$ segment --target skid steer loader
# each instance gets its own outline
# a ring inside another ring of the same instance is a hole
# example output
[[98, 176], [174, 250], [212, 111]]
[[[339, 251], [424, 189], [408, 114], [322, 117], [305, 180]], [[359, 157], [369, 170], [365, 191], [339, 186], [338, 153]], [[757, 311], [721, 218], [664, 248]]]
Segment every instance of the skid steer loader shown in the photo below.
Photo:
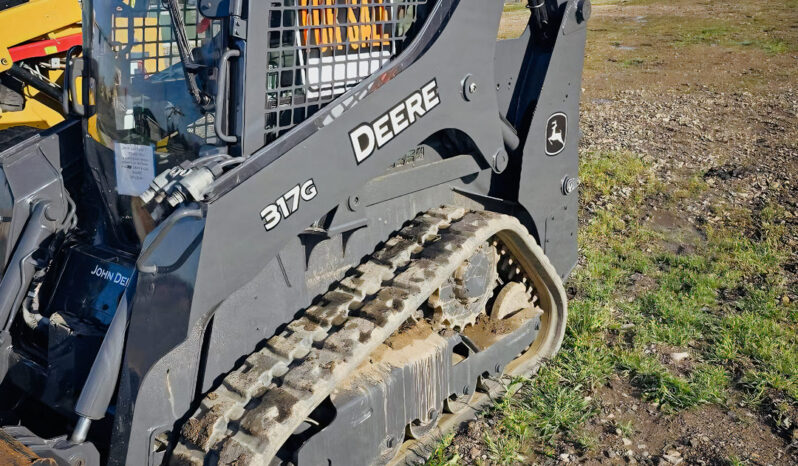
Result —
[[529, 25], [517, 39], [496, 41], [504, 2], [491, 0], [83, 0], [83, 57], [70, 57], [66, 82], [69, 119], [0, 151], [0, 258], [4, 270], [0, 292], [0, 463], [69, 465], [384, 464], [417, 461], [433, 437], [458, 423], [502, 389], [501, 374], [529, 373], [558, 351], [565, 331], [567, 300], [562, 284], [576, 262], [578, 110], [589, 0], [529, 0]]
[[[80, 21], [81, 17], [80, 3], [76, 0], [0, 0], [0, 147], [6, 141], [21, 134], [32, 135], [35, 128], [46, 129], [64, 120], [63, 89], [61, 83], [68, 54], [78, 54], [82, 41]], [[22, 126], [29, 128], [3, 133], [9, 128]]]

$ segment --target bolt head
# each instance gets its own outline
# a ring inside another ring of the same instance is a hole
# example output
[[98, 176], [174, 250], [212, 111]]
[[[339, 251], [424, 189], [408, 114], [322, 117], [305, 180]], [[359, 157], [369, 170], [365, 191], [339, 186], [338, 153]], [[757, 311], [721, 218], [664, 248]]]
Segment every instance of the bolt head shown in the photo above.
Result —
[[566, 176], [563, 181], [562, 191], [564, 195], [568, 195], [574, 192], [578, 189], [579, 183], [578, 178], [574, 177]]
[[592, 11], [592, 7], [591, 0], [581, 0], [577, 6], [576, 17], [578, 22], [581, 23], [586, 22], [590, 18]]
[[1, 60], [0, 58], [0, 64], [5, 65], [6, 65], [8, 64], [8, 60], [6, 58], [2, 58]]
[[462, 82], [462, 87], [463, 97], [468, 101], [470, 101], [473, 95], [477, 92], [478, 88], [478, 84], [474, 81], [472, 75], [467, 75]]
[[348, 207], [349, 207], [351, 211], [355, 211], [359, 208], [361, 200], [360, 200], [359, 196], [355, 194], [356, 195], [351, 195], [348, 200]]
[[509, 156], [505, 149], [501, 149], [493, 156], [493, 171], [498, 174], [503, 173], [506, 169], [509, 163]]

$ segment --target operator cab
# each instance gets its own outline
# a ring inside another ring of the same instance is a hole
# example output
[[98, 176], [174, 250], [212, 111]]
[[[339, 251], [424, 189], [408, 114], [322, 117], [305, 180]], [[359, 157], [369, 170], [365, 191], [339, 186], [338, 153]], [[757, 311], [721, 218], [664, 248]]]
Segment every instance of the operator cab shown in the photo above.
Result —
[[221, 152], [214, 128], [214, 112], [212, 95], [216, 90], [215, 62], [224, 46], [223, 22], [204, 17], [198, 12], [196, 0], [122, 0], [110, 1], [90, 0], [84, 3], [84, 14], [91, 27], [84, 28], [84, 59], [89, 74], [88, 94], [93, 105], [88, 109], [85, 123], [87, 160], [107, 212], [110, 238], [118, 247], [134, 251], [155, 225], [138, 197], [146, 191], [156, 176], [183, 163], [190, 163], [204, 154]]

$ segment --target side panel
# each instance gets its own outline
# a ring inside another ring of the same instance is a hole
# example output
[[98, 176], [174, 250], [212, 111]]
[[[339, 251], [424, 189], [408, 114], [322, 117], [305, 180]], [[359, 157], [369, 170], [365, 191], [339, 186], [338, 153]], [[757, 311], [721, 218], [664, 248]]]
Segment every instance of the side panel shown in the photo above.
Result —
[[[586, 18], [579, 21], [578, 2], [566, 2], [560, 7], [565, 10], [562, 23], [557, 34], [554, 48], [549, 52], [530, 46], [525, 60], [534, 64], [524, 67], [518, 83], [527, 83], [525, 92], [516, 88], [515, 99], [519, 109], [534, 109], [534, 113], [525, 115], [520, 111], [513, 112], [518, 127], [526, 127], [526, 136], [522, 151], [522, 163], [517, 172], [519, 177], [518, 202], [532, 215], [534, 222], [542, 231], [543, 249], [563, 279], [567, 277], [577, 262], [577, 221], [578, 201], [577, 190], [568, 191], [564, 187], [569, 179], [578, 180], [579, 116], [579, 107], [586, 35]], [[553, 116], [560, 113], [565, 115], [567, 122], [563, 146], [556, 155], [547, 155], [547, 139], [552, 135], [550, 126]], [[535, 102], [526, 106], [525, 102]], [[537, 84], [542, 79], [542, 86]]]

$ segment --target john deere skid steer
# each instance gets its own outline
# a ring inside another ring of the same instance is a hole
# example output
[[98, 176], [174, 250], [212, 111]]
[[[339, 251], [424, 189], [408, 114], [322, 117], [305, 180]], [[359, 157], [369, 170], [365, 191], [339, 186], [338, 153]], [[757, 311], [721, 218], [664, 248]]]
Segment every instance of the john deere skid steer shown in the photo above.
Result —
[[576, 263], [578, 111], [589, 0], [529, 0], [529, 24], [518, 39], [496, 41], [504, 2], [497, 0], [83, 0], [83, 56], [70, 55], [64, 84], [67, 121], [3, 149], [0, 158], [0, 407], [0, 464], [116, 465], [317, 464], [355, 465], [418, 462], [428, 445], [502, 390], [501, 374], [529, 373], [558, 351], [565, 331], [567, 302], [562, 283]]

